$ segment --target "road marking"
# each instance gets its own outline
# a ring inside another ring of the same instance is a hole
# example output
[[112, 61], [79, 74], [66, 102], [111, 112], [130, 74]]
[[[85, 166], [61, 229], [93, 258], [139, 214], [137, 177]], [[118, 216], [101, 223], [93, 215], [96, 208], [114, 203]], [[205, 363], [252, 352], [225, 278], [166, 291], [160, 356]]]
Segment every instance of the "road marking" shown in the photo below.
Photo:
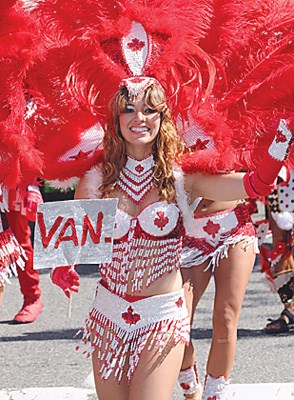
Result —
[[[96, 399], [94, 388], [54, 387], [50, 387], [46, 388], [28, 388], [20, 390], [0, 390], [0, 400], [82, 400], [89, 400]], [[224, 400], [259, 400], [263, 399], [270, 400], [294, 400], [294, 382], [292, 383], [272, 383], [250, 384], [234, 384], [230, 385], [226, 394]]]
[[89, 400], [95, 392], [94, 389], [90, 389], [67, 387], [50, 387], [46, 388], [28, 388], [20, 390], [0, 390], [0, 400], [57, 400]]

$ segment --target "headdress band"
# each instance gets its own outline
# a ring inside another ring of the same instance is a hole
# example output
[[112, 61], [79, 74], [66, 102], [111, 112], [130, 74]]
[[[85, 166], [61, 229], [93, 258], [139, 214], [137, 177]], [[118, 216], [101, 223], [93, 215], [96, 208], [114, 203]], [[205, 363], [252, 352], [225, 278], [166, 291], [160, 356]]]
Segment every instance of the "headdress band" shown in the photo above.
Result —
[[131, 100], [135, 100], [140, 94], [144, 93], [147, 88], [154, 84], [161, 88], [161, 89], [164, 93], [164, 90], [160, 84], [155, 78], [142, 76], [138, 76], [134, 77], [128, 78], [122, 80], [120, 84], [120, 88], [126, 87], [128, 93]]

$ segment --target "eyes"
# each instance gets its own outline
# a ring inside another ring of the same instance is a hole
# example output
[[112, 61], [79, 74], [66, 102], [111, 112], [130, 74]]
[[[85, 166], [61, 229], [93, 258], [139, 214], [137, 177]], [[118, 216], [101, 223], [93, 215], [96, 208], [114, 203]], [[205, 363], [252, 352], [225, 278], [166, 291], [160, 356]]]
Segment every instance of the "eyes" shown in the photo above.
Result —
[[[149, 106], [144, 106], [142, 110], [137, 110], [140, 111], [145, 115], [148, 115], [157, 113], [157, 110], [153, 108], [147, 107]], [[129, 114], [134, 113], [136, 112], [136, 108], [135, 106], [131, 104], [127, 104], [125, 108], [122, 112], [123, 113], [127, 113]]]

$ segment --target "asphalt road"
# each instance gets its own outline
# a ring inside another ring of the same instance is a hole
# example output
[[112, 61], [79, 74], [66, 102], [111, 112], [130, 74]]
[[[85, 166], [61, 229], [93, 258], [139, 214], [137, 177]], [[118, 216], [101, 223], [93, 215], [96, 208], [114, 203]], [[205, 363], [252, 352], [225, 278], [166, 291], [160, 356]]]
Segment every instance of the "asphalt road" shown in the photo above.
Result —
[[[77, 340], [72, 337], [82, 323], [90, 305], [94, 294], [97, 276], [96, 266], [80, 266], [79, 271], [81, 278], [81, 289], [79, 294], [74, 296], [73, 301], [71, 318], [68, 318], [68, 304], [67, 300], [59, 288], [53, 285], [49, 279], [48, 270], [41, 270], [41, 278], [42, 298], [45, 305], [43, 312], [35, 323], [24, 325], [11, 325], [11, 320], [22, 304], [22, 299], [19, 291], [17, 279], [12, 278], [12, 285], [7, 286], [0, 315], [0, 350], [1, 358], [0, 389], [20, 389], [32, 387], [65, 387], [70, 386], [80, 388], [91, 371], [91, 363], [78, 352], [74, 350]], [[278, 316], [281, 309], [278, 297], [270, 292], [264, 281], [263, 277], [256, 267], [250, 279], [239, 324], [237, 354], [231, 381], [235, 384], [254, 383], [285, 382], [294, 382], [293, 369], [294, 349], [293, 344], [294, 332], [277, 336], [268, 336], [263, 331], [267, 318]], [[204, 377], [206, 357], [208, 353], [211, 335], [211, 315], [214, 287], [212, 281], [200, 303], [192, 330], [192, 335], [198, 354], [198, 364], [201, 381]], [[180, 394], [179, 388], [175, 388], [173, 400], [182, 398]], [[97, 398], [93, 394], [88, 400]]]

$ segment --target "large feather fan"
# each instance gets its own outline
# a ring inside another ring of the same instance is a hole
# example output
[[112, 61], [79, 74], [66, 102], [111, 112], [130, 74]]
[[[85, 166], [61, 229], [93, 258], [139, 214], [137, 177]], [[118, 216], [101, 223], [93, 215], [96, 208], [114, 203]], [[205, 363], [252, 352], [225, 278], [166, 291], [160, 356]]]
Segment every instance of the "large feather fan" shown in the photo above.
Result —
[[40, 172], [42, 168], [42, 157], [39, 151], [35, 147], [34, 132], [26, 125], [24, 117], [26, 112], [26, 99], [24, 87], [24, 80], [28, 70], [35, 60], [41, 57], [43, 53], [42, 43], [38, 35], [38, 31], [34, 23], [17, 3], [16, 1], [7, 1], [1, 6], [0, 15], [0, 87], [1, 87], [0, 98], [0, 181], [8, 187], [14, 187], [22, 181], [26, 180], [29, 181], [34, 179]]

